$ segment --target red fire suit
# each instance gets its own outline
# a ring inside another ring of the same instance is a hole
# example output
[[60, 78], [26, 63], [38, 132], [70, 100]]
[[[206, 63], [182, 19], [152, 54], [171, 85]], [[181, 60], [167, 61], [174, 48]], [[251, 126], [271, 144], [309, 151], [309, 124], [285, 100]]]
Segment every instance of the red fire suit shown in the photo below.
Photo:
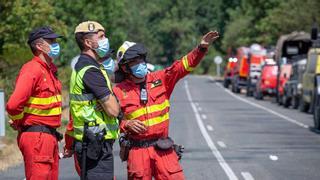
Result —
[[61, 108], [62, 104], [61, 99], [61, 84], [55, 75], [57, 71], [56, 67], [52, 62], [48, 65], [39, 58], [36, 55], [32, 60], [24, 64], [17, 77], [14, 91], [7, 103], [6, 108], [10, 119], [13, 120], [13, 124], [19, 129], [18, 139], [17, 137], [18, 145], [24, 158], [25, 170], [26, 179], [37, 180], [45, 179], [58, 180], [58, 145], [56, 137], [50, 134], [39, 132], [22, 132], [21, 130], [28, 126], [41, 125], [53, 128], [59, 127], [61, 122]]
[[[129, 139], [136, 140], [145, 140], [156, 139], [164, 137], [168, 137], [169, 119], [169, 113], [170, 105], [169, 100], [177, 81], [187, 75], [200, 61], [206, 53], [206, 49], [196, 48], [180, 60], [175, 62], [169, 67], [163, 70], [154, 72], [148, 73], [146, 77], [146, 87], [148, 96], [148, 100], [147, 104], [140, 103], [140, 86], [127, 79], [114, 87], [114, 93], [118, 98], [120, 103], [121, 109], [124, 113], [126, 121], [136, 119], [142, 121], [147, 127], [147, 131], [142, 134], [129, 134]], [[152, 145], [151, 147], [143, 148], [133, 147], [130, 151], [127, 164], [128, 179], [142, 179], [151, 180], [152, 176], [158, 179], [175, 180], [184, 179], [183, 171], [178, 161], [178, 158], [176, 154], [173, 150], [162, 151], [156, 150]], [[125, 122], [122, 121], [120, 128], [122, 132], [127, 132], [124, 126]]]

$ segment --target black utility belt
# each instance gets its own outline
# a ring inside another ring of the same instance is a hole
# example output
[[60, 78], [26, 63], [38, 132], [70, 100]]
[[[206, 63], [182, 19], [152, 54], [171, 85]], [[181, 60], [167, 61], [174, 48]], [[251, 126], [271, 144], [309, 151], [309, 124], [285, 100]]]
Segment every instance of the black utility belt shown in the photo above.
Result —
[[32, 126], [27, 126], [23, 128], [22, 132], [41, 132], [45, 133], [50, 134], [56, 137], [58, 141], [62, 140], [63, 139], [63, 135], [56, 130], [56, 129], [51, 127], [40, 125], [36, 125]]
[[119, 139], [120, 148], [120, 152], [119, 154], [122, 161], [127, 161], [129, 154], [130, 149], [133, 148], [147, 148], [153, 146], [158, 150], [165, 151], [172, 149], [175, 151], [178, 156], [179, 161], [180, 160], [184, 151], [184, 146], [176, 144], [174, 144], [174, 141], [169, 137], [156, 139], [144, 140], [131, 140], [133, 139], [128, 140], [126, 136], [121, 136]]
[[130, 144], [131, 147], [146, 148], [151, 146], [155, 146], [158, 140], [159, 139], [151, 139], [149, 140], [129, 140]]
[[165, 138], [154, 139], [146, 140], [128, 140], [130, 141], [130, 145], [131, 147], [146, 148], [151, 146], [155, 146], [158, 149], [163, 150], [167, 150], [173, 147], [174, 143], [174, 141], [169, 137]]

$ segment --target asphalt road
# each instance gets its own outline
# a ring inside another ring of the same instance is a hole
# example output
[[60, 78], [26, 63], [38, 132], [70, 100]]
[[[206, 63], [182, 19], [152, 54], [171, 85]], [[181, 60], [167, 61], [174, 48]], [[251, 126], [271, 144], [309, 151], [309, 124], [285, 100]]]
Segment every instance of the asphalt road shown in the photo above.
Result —
[[[259, 101], [240, 95], [236, 95], [225, 89], [218, 83], [207, 77], [201, 76], [190, 76], [179, 82], [172, 96], [171, 103], [171, 115], [170, 134], [176, 142], [184, 145], [186, 149], [181, 163], [184, 169], [186, 179], [203, 180], [213, 179], [222, 180], [228, 179], [235, 180], [239, 179], [252, 180], [320, 180], [320, 136], [312, 130], [312, 116], [292, 109], [285, 109], [269, 101]], [[60, 180], [66, 180], [79, 179], [75, 173], [72, 159], [62, 159], [60, 166]], [[24, 173], [23, 166], [19, 166], [0, 173], [0, 179], [24, 179]], [[115, 145], [115, 173], [117, 179], [126, 179], [126, 164], [120, 162], [118, 155], [118, 145]]]

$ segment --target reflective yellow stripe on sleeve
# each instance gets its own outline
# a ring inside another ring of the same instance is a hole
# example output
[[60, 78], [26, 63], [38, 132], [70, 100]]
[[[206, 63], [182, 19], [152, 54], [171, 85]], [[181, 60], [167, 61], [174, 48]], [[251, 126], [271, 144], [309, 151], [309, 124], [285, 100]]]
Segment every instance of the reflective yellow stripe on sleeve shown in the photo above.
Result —
[[189, 72], [194, 70], [194, 68], [189, 66], [189, 64], [188, 60], [187, 55], [183, 57], [182, 62], [184, 67], [186, 71], [190, 71]]
[[170, 107], [170, 104], [168, 100], [165, 100], [163, 103], [154, 105], [148, 106], [144, 108], [141, 108], [127, 115], [126, 114], [126, 118], [130, 120], [131, 119], [135, 119], [145, 114], [149, 113], [153, 113], [159, 111], [161, 111], [168, 107]]
[[24, 110], [25, 113], [27, 113], [40, 116], [51, 116], [60, 115], [61, 113], [61, 107], [52, 108], [52, 109], [45, 110], [29, 107], [25, 107]]
[[18, 120], [23, 118], [24, 114], [24, 112], [21, 113], [16, 115], [12, 115], [8, 114], [8, 117], [12, 120]]
[[29, 104], [42, 105], [48, 105], [54, 103], [61, 102], [61, 95], [56, 95], [58, 96], [53, 96], [45, 98], [31, 97], [29, 98], [28, 102]]

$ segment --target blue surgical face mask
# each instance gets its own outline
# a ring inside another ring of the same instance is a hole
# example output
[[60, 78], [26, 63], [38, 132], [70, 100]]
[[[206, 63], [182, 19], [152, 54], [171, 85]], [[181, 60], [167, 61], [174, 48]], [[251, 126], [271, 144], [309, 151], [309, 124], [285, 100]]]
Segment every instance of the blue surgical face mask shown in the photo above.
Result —
[[60, 53], [60, 47], [58, 43], [54, 43], [50, 45], [50, 50], [48, 54], [48, 56], [54, 59], [58, 57]]
[[138, 64], [137, 64], [131, 67], [130, 68], [134, 76], [138, 78], [144, 78], [146, 76], [147, 72], [148, 72], [146, 63], [140, 63]]
[[107, 72], [109, 74], [113, 74], [115, 69], [115, 63], [114, 61], [111, 57], [106, 60], [102, 62], [102, 64], [104, 68]]
[[110, 47], [108, 38], [104, 38], [104, 39], [98, 41], [98, 48], [94, 49], [100, 58], [104, 57], [107, 53], [108, 52]]

